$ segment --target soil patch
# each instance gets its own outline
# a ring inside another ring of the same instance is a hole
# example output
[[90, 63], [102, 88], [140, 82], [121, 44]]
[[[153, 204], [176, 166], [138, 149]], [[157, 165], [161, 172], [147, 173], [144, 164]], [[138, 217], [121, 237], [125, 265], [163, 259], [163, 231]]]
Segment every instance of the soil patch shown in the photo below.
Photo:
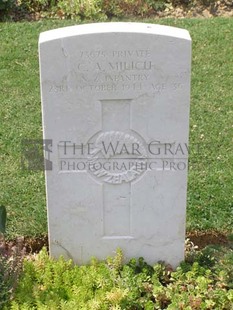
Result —
[[189, 238], [194, 244], [194, 245], [198, 246], [198, 249], [202, 249], [206, 247], [208, 245], [222, 245], [226, 246], [230, 243], [227, 237], [227, 236], [220, 232], [216, 231], [192, 231], [187, 233], [186, 238]]
[[[230, 243], [226, 235], [220, 232], [210, 230], [212, 231], [192, 231], [187, 233], [186, 238], [189, 238], [191, 242], [192, 242], [196, 247], [197, 245], [199, 250], [204, 248], [209, 245], [219, 245], [226, 246], [230, 245]], [[37, 253], [44, 247], [49, 248], [48, 245], [48, 236], [46, 235], [47, 236], [36, 237], [38, 238], [26, 237], [20, 237], [15, 240], [6, 242], [6, 246], [9, 248], [15, 247], [18, 244], [16, 243], [20, 244], [20, 247], [24, 247], [26, 251], [26, 253]]]

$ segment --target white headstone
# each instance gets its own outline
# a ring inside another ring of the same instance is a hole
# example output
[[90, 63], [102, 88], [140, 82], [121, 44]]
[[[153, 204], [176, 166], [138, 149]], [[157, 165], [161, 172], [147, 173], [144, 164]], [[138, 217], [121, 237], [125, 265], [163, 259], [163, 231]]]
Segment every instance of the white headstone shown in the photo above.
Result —
[[133, 23], [99, 23], [62, 28], [41, 33], [39, 43], [44, 139], [52, 139], [52, 151], [50, 155], [52, 170], [46, 170], [47, 199], [50, 253], [55, 257], [62, 255], [80, 264], [88, 262], [92, 256], [102, 259], [113, 254], [118, 246], [122, 249], [126, 258], [143, 256], [150, 265], [161, 260], [176, 266], [184, 257], [185, 222], [187, 179], [187, 152], [189, 117], [190, 85], [191, 40], [187, 30], [151, 24]]

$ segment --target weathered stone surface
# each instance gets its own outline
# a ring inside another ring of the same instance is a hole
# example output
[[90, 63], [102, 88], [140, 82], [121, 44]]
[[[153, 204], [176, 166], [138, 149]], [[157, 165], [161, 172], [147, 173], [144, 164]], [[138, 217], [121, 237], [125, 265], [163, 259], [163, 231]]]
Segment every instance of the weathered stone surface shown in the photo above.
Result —
[[87, 263], [92, 256], [102, 259], [114, 252], [117, 247], [122, 247], [126, 258], [143, 256], [150, 264], [162, 259], [175, 266], [183, 259], [184, 253], [185, 221], [187, 177], [187, 152], [189, 117], [191, 45], [190, 35], [186, 30], [159, 25], [131, 23], [101, 23], [62, 28], [42, 33], [39, 42], [44, 138], [51, 139], [53, 144], [50, 159], [53, 165], [52, 170], [46, 172], [50, 251], [53, 256], [57, 257], [61, 254], [79, 263]]

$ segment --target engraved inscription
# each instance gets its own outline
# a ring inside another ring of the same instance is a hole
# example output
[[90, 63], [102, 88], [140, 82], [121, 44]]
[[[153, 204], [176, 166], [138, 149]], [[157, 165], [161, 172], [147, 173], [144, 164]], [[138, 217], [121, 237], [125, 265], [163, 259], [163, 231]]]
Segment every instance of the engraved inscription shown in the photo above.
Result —
[[76, 66], [77, 71], [88, 72], [93, 71], [93, 70], [98, 72], [99, 71], [135, 71], [140, 70], [138, 71], [146, 70], [144, 71], [155, 70], [157, 66], [150, 61], [130, 61], [128, 62], [124, 61], [122, 62], [114, 62], [102, 63], [98, 62], [94, 63], [78, 63]]
[[182, 90], [184, 86], [188, 72], [182, 70], [178, 72], [168, 80], [166, 79], [161, 69], [159, 64], [155, 64], [152, 58], [152, 52], [148, 49], [144, 49], [140, 50], [84, 50], [79, 52], [78, 55], [73, 56], [72, 61], [73, 65], [71, 70], [61, 79], [63, 81], [49, 82], [49, 92], [53, 93], [70, 92], [77, 92], [81, 94], [90, 92], [93, 93], [108, 93], [135, 91], [150, 91], [157, 95], [163, 94], [165, 90], [177, 92]]
[[147, 50], [113, 50], [109, 51], [103, 50], [94, 50], [84, 51], [80, 51], [80, 58], [84, 59], [86, 58], [90, 60], [93, 60], [99, 58], [104, 58], [108, 57], [119, 58], [133, 57], [142, 58], [150, 57], [151, 53], [149, 49], [145, 49]]

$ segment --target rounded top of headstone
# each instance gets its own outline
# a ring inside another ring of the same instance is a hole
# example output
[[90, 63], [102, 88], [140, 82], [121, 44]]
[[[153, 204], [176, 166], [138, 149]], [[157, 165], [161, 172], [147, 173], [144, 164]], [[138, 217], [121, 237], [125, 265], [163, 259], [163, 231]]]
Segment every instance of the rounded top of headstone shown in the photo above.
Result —
[[71, 37], [76, 36], [96, 34], [105, 33], [134, 33], [145, 34], [158, 35], [178, 38], [180, 39], [191, 40], [189, 33], [186, 29], [179, 28], [161, 25], [155, 24], [144, 23], [126, 22], [110, 22], [108, 23], [95, 23], [65, 27], [43, 32], [40, 35], [39, 43], [59, 39], [66, 37]]

